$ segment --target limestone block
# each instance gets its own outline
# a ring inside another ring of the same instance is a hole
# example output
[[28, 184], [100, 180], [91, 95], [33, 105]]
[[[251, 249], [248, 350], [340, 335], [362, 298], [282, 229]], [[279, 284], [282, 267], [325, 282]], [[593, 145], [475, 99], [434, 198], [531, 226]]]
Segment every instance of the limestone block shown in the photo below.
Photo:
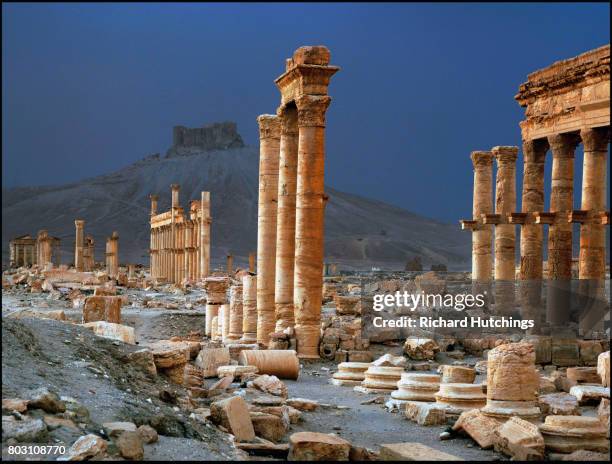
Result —
[[538, 400], [538, 404], [543, 415], [580, 415], [580, 410], [576, 397], [567, 393], [562, 392], [558, 393], [553, 393], [539, 396]]
[[225, 348], [203, 348], [196, 357], [195, 361], [195, 365], [199, 367], [203, 370], [203, 374], [205, 378], [216, 377], [217, 375], [217, 369], [222, 366], [228, 365], [230, 362], [230, 356], [229, 349]]
[[82, 322], [85, 323], [97, 321], [104, 321], [119, 324], [121, 323], [121, 311], [122, 301], [120, 297], [114, 296], [90, 296], [85, 299], [82, 312]]
[[288, 393], [286, 385], [275, 376], [264, 375], [260, 375], [248, 383], [248, 387], [253, 387], [265, 393], [284, 398], [287, 398]]
[[405, 404], [405, 414], [408, 419], [420, 425], [426, 426], [435, 425], [445, 425], [447, 420], [445, 409], [435, 403], [431, 403], [411, 401], [407, 401]]
[[16, 418], [12, 416], [2, 416], [2, 441], [13, 439], [19, 442], [34, 443], [44, 443], [48, 440], [47, 428], [43, 420], [31, 418], [26, 416], [21, 420], [16, 420]]
[[127, 460], [135, 461], [139, 461], [143, 459], [144, 455], [143, 441], [140, 435], [137, 431], [123, 431], [118, 437], [115, 442], [121, 456]]
[[85, 327], [94, 331], [94, 333], [99, 336], [115, 340], [121, 341], [128, 344], [135, 344], [135, 339], [134, 328], [124, 325], [101, 321], [97, 321], [88, 323], [82, 325]]
[[98, 436], [93, 434], [87, 434], [89, 435], [82, 436], [74, 442], [64, 455], [57, 460], [76, 461], [87, 460], [95, 457], [102, 456], [105, 452], [107, 450], [108, 444], [105, 440]]
[[315, 432], [300, 432], [292, 434], [289, 438], [290, 448], [288, 458], [289, 461], [348, 461], [351, 446], [349, 442], [335, 435]]
[[603, 351], [602, 345], [600, 341], [594, 340], [578, 340], [579, 347], [580, 363], [585, 366], [596, 366], [597, 364], [598, 357]]
[[318, 401], [301, 398], [289, 398], [286, 402], [287, 405], [301, 411], [312, 411], [316, 410], [319, 405]]
[[256, 366], [225, 365], [217, 368], [217, 376], [221, 378], [224, 377], [229, 377], [238, 378], [247, 377], [258, 373], [258, 370]]
[[351, 315], [360, 314], [361, 310], [360, 297], [358, 296], [344, 295], [340, 295], [336, 294], [334, 297], [334, 301], [336, 308], [336, 314], [341, 315]]
[[610, 387], [610, 351], [605, 351], [607, 352], [602, 353], [598, 356], [597, 367], [597, 371], [600, 377], [601, 384], [605, 387]]
[[537, 426], [531, 423], [517, 417], [513, 417], [496, 429], [495, 434], [496, 440], [494, 444], [495, 450], [512, 457], [513, 460], [525, 461], [526, 460], [543, 460], [545, 447], [543, 438]]
[[436, 353], [440, 351], [440, 349], [434, 339], [410, 337], [404, 342], [404, 353], [414, 360], [430, 360], [434, 359]]
[[575, 416], [546, 416], [544, 424], [540, 425], [540, 431], [543, 437], [547, 451], [551, 452], [570, 453], [579, 450], [599, 451], [604, 452], [609, 451], [609, 440], [606, 435], [607, 430], [597, 417]]
[[478, 409], [474, 409], [462, 413], [457, 421], [452, 427], [454, 431], [463, 431], [473, 439], [482, 449], [492, 448], [496, 440], [494, 431], [503, 423], [503, 421], [484, 415]]
[[155, 364], [158, 369], [166, 369], [183, 365], [190, 360], [190, 356], [191, 344], [184, 342], [178, 342], [166, 340], [161, 340], [147, 345], [153, 355]]
[[597, 402], [604, 398], [610, 398], [610, 388], [596, 385], [576, 385], [571, 388], [569, 393], [577, 398], [579, 404], [584, 404], [590, 402]]
[[599, 421], [606, 427], [607, 431], [607, 436], [609, 439], [610, 429], [610, 400], [603, 398], [597, 410]]
[[218, 401], [212, 403], [210, 408], [211, 416], [211, 421], [216, 424], [221, 425], [234, 435], [237, 441], [252, 441], [255, 437], [255, 433], [248, 409], [247, 404], [242, 397], [234, 396], [233, 397]]
[[569, 380], [574, 381], [578, 384], [589, 383], [599, 384], [601, 379], [597, 371], [597, 367], [571, 367], [566, 369], [566, 375]]
[[403, 356], [395, 356], [389, 353], [387, 353], [379, 358], [372, 362], [371, 365], [377, 367], [385, 366], [404, 367], [408, 364], [406, 360]]
[[63, 310], [41, 311], [27, 309], [23, 310], [14, 311], [5, 317], [18, 319], [25, 318], [38, 318], [58, 320], [63, 321], [67, 320], [66, 316]]
[[283, 439], [289, 429], [289, 421], [288, 417], [284, 418], [281, 416], [260, 412], [250, 412], [250, 416], [255, 433], [257, 436], [273, 442], [277, 442]]
[[476, 372], [473, 368], [464, 366], [442, 365], [439, 370], [442, 374], [441, 383], [473, 383], [475, 379]]
[[488, 353], [487, 386], [487, 398], [492, 400], [509, 401], [531, 401], [535, 400], [539, 385], [539, 376], [535, 368], [535, 354], [533, 346], [528, 343], [512, 343], [499, 346]]
[[21, 413], [23, 413], [27, 410], [28, 402], [30, 401], [16, 398], [7, 398], [2, 400], [2, 409], [3, 413], [5, 412], [10, 413], [14, 411]]
[[348, 353], [348, 362], [370, 363], [373, 359], [373, 355], [370, 351], [366, 351], [350, 350]]
[[463, 459], [435, 449], [419, 443], [414, 442], [410, 443], [382, 444], [380, 448], [380, 460], [395, 461], [463, 461]]
[[125, 431], [136, 431], [137, 429], [136, 425], [131, 422], [107, 422], [102, 424], [102, 426], [109, 437], [116, 437]]
[[575, 339], [566, 339], [552, 338], [552, 364], [559, 366], [575, 366], [580, 364], [580, 358], [578, 341]]

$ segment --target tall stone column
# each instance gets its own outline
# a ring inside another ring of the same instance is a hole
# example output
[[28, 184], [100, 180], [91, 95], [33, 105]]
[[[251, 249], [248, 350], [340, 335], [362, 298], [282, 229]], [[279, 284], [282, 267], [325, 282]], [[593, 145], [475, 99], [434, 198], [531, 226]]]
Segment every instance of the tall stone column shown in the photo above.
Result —
[[[150, 240], [150, 273], [152, 278], [156, 278], [158, 275], [157, 264], [158, 256], [158, 252], [156, 248], [156, 234], [157, 230], [151, 227], [150, 230], [151, 237]], [[149, 197], [151, 201], [150, 222], [155, 215], [157, 215], [158, 199], [158, 195], [151, 194]]]
[[493, 172], [492, 168], [493, 154], [488, 151], [473, 151], [471, 155], [474, 171], [473, 208], [473, 218], [479, 221], [472, 233], [472, 279], [475, 283], [474, 293], [482, 293], [488, 289], [492, 274], [492, 233], [490, 225], [480, 223], [482, 214], [491, 214], [493, 210], [492, 188], [493, 184]]
[[264, 346], [268, 345], [270, 334], [274, 332], [275, 320], [274, 292], [275, 284], [276, 234], [279, 163], [280, 126], [277, 115], [261, 115], [257, 119], [259, 126], [260, 140], [259, 181], [258, 216], [257, 261], [257, 341]]
[[506, 146], [496, 146], [491, 150], [497, 163], [496, 184], [496, 200], [495, 213], [501, 216], [501, 223], [495, 225], [495, 264], [494, 269], [495, 281], [495, 297], [497, 313], [510, 314], [514, 310], [515, 270], [515, 224], [508, 224], [508, 215], [516, 210], [516, 163], [518, 152], [518, 147]]
[[548, 279], [547, 302], [547, 320], [554, 327], [566, 327], [570, 317], [570, 307], [572, 264], [572, 224], [567, 222], [567, 216], [573, 209], [574, 156], [578, 138], [572, 134], [558, 134], [547, 138], [553, 155], [552, 172], [552, 182], [550, 206], [550, 212], [556, 213], [554, 221], [549, 227], [548, 238]]
[[170, 253], [169, 260], [169, 282], [178, 283], [178, 268], [177, 237], [177, 225], [176, 223], [178, 214], [179, 202], [179, 196], [180, 186], [177, 184], [171, 184], [171, 196], [172, 200], [171, 205], [171, 225], [169, 249]]
[[248, 268], [249, 272], [254, 273], [256, 268], [255, 262], [256, 258], [256, 253], [252, 252], [250, 252], [248, 257], [249, 265], [248, 263]]
[[114, 230], [109, 240], [109, 260], [108, 273], [110, 277], [115, 278], [118, 276], [119, 261], [118, 254], [118, 244], [119, 236], [117, 232]]
[[226, 258], [226, 268], [227, 272], [231, 277], [234, 271], [233, 259], [233, 255], [229, 254], [228, 254]]
[[201, 192], [201, 203], [200, 208], [201, 208], [200, 239], [200, 278], [206, 278], [210, 273], [210, 226], [211, 222], [210, 211], [210, 192]]
[[243, 283], [243, 321], [242, 330], [243, 332], [241, 342], [244, 343], [253, 343], [257, 342], [257, 276], [253, 275], [244, 275], [242, 279]]
[[[581, 210], [592, 212], [598, 212], [606, 210], [606, 189], [607, 155], [609, 139], [609, 128], [604, 129], [583, 129], [580, 133], [584, 148], [583, 174], [582, 187]], [[605, 232], [605, 226], [592, 219], [580, 225], [580, 240], [579, 279], [605, 280], [605, 257], [606, 253]]]
[[543, 272], [543, 225], [534, 223], [531, 213], [545, 210], [544, 193], [545, 161], [548, 148], [547, 139], [539, 139], [523, 141], [523, 157], [524, 161], [523, 172], [522, 201], [522, 212], [527, 214], [526, 221], [520, 226], [520, 286], [522, 313], [523, 319], [532, 319], [536, 321], [535, 332], [540, 331], [538, 326], [542, 319], [541, 305], [542, 301], [541, 297]]
[[294, 103], [279, 108], [278, 114], [280, 121], [280, 143], [278, 193], [278, 204], [276, 234], [275, 306], [276, 331], [281, 331], [288, 327], [294, 327], [294, 274], [295, 252], [296, 200], [297, 174], [298, 144], [297, 108]]
[[295, 330], [298, 356], [305, 358], [318, 358], [319, 346], [322, 297], [322, 279], [324, 251], [324, 208], [325, 204], [324, 183], [325, 137], [325, 113], [331, 101], [329, 96], [303, 95], [297, 99], [299, 136], [296, 199], [296, 232], [294, 283], [294, 302]]
[[76, 233], [75, 246], [75, 267], [77, 271], [83, 271], [83, 258], [84, 236], [84, 220], [75, 220]]

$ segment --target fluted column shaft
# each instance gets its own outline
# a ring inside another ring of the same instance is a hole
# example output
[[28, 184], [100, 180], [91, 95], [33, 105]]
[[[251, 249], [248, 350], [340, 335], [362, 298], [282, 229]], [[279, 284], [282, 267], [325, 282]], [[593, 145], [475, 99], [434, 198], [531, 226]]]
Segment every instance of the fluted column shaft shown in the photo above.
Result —
[[203, 278], [208, 277], [210, 273], [210, 225], [211, 221], [210, 214], [210, 192], [201, 192], [201, 204], [200, 243], [200, 277]]
[[275, 312], [276, 322], [276, 331], [281, 331], [286, 328], [294, 326], [294, 274], [295, 252], [296, 202], [298, 141], [297, 110], [295, 105], [282, 107], [279, 111], [281, 128], [278, 189], [278, 208], [276, 234]]
[[75, 267], [77, 271], [83, 271], [83, 256], [84, 234], [84, 220], [75, 220], [76, 233], [75, 244]]
[[[493, 212], [493, 201], [492, 197], [493, 179], [493, 154], [488, 151], [476, 151], [471, 154], [474, 170], [473, 213], [474, 220], [480, 220], [482, 214], [489, 214]], [[479, 224], [473, 232], [472, 237], [472, 280], [479, 282], [490, 282], [492, 273], [492, 235], [491, 226], [486, 224]]]
[[322, 281], [324, 250], [324, 209], [325, 205], [324, 182], [325, 138], [325, 113], [331, 101], [331, 97], [306, 95], [297, 99], [299, 136], [296, 199], [295, 263], [294, 274], [294, 303], [295, 331], [298, 356], [305, 358], [318, 358], [322, 299]]
[[496, 198], [495, 213], [502, 216], [502, 224], [495, 225], [495, 280], [515, 280], [515, 224], [505, 224], [507, 215], [516, 210], [516, 162], [518, 151], [518, 147], [494, 147], [492, 151], [497, 163], [496, 186]]

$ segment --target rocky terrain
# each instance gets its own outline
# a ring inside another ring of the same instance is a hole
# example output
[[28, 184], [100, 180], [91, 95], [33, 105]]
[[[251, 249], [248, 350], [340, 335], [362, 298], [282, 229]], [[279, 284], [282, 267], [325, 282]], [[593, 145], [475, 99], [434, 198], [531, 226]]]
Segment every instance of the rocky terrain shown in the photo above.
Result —
[[[181, 206], [186, 207], [190, 199], [198, 199], [201, 191], [211, 191], [212, 237], [212, 265], [223, 266], [226, 253], [234, 254], [236, 265], [246, 265], [248, 253], [255, 250], [257, 237], [258, 148], [231, 143], [228, 149], [213, 149], [221, 143], [218, 139], [212, 149], [173, 146], [165, 156], [154, 155], [111, 173], [60, 186], [2, 189], [2, 263], [8, 265], [8, 240], [27, 233], [35, 235], [41, 228], [62, 239], [62, 263], [72, 263], [74, 250], [74, 219], [85, 219], [85, 233], [94, 235], [96, 260], [103, 260], [105, 240], [115, 229], [119, 234], [120, 263], [148, 263], [150, 193], [160, 194], [159, 212], [167, 210], [170, 204], [170, 184], [179, 183]], [[470, 234], [463, 232], [457, 224], [443, 224], [382, 202], [339, 191], [328, 186], [327, 191], [330, 198], [326, 208], [325, 231], [326, 259], [354, 269], [369, 269], [374, 266], [390, 269], [402, 269], [407, 260], [420, 256], [424, 265], [442, 263], [453, 269], [468, 269], [470, 256]]]

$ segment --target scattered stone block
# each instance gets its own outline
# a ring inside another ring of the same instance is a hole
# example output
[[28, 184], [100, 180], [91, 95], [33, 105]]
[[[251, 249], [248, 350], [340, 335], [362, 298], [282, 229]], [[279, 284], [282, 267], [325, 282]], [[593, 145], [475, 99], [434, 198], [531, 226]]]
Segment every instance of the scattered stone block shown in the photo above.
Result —
[[106, 451], [108, 446], [107, 442], [97, 435], [92, 434], [88, 434], [77, 439], [62, 457], [58, 458], [58, 460], [67, 461], [79, 461], [102, 456]]
[[122, 433], [126, 431], [133, 431], [131, 432], [138, 430], [135, 424], [131, 422], [108, 422], [102, 424], [103, 428], [105, 429], [106, 433], [109, 437], [118, 437]]
[[445, 409], [435, 403], [431, 403], [412, 401], [405, 402], [405, 414], [408, 419], [420, 425], [426, 426], [435, 425], [442, 425], [446, 424], [447, 420]]
[[463, 461], [463, 459], [435, 449], [419, 443], [410, 442], [408, 443], [382, 444], [380, 448], [380, 460], [395, 461]]
[[510, 456], [515, 460], [523, 461], [530, 460], [543, 460], [545, 447], [543, 438], [537, 426], [534, 424], [517, 417], [513, 417], [496, 429], [495, 434], [496, 440], [494, 444], [495, 450]]
[[248, 409], [247, 404], [242, 397], [236, 396], [219, 401], [213, 402], [210, 409], [211, 413], [211, 422], [222, 426], [235, 436], [237, 441], [249, 441], [255, 439], [255, 433]]
[[348, 355], [348, 362], [355, 362], [368, 363], [372, 362], [373, 358], [373, 354], [369, 351], [361, 350], [349, 350]]
[[26, 417], [19, 420], [12, 416], [2, 416], [2, 441], [5, 442], [6, 440], [13, 439], [19, 442], [41, 443], [47, 441], [48, 437], [47, 428], [43, 420]]
[[605, 387], [610, 387], [610, 351], [605, 351], [607, 352], [602, 353], [598, 356], [597, 367], [597, 371], [600, 377], [600, 383]]
[[148, 425], [142, 425], [137, 428], [137, 431], [141, 438], [144, 443], [149, 444], [154, 443], [158, 441], [158, 434], [156, 430], [152, 427]]
[[157, 375], [157, 369], [155, 363], [153, 354], [150, 350], [146, 349], [142, 349], [130, 353], [126, 355], [127, 361], [135, 366], [136, 366], [147, 372], [151, 375]]
[[10, 413], [14, 411], [21, 413], [24, 413], [27, 409], [28, 404], [28, 400], [21, 399], [15, 398], [7, 398], [2, 400], [2, 409], [3, 413], [5, 412]]
[[495, 430], [504, 422], [482, 414], [479, 410], [475, 409], [469, 411], [463, 412], [452, 428], [455, 431], [463, 431], [473, 439], [481, 448], [485, 449], [493, 447], [495, 440]]
[[203, 370], [203, 374], [205, 378], [213, 377], [217, 377], [217, 369], [222, 366], [228, 365], [230, 362], [230, 353], [228, 348], [203, 348], [198, 354], [195, 360], [195, 364]]
[[288, 393], [286, 385], [275, 376], [273, 375], [260, 375], [252, 381], [248, 382], [248, 386], [253, 387], [265, 393], [284, 398], [287, 398]]
[[407, 364], [407, 360], [402, 356], [395, 356], [389, 353], [387, 353], [371, 363], [371, 366], [378, 367], [405, 367]]
[[49, 413], [60, 413], [66, 410], [65, 402], [61, 401], [58, 395], [50, 391], [45, 387], [41, 387], [36, 389], [28, 391], [25, 396], [28, 398], [28, 409], [41, 409]]
[[101, 321], [97, 321], [84, 324], [82, 325], [89, 329], [93, 330], [94, 334], [102, 337], [120, 341], [129, 344], [135, 344], [135, 337], [134, 328], [124, 325]]
[[576, 397], [564, 392], [554, 393], [539, 396], [538, 400], [538, 404], [543, 415], [580, 415], [580, 409]]
[[15, 311], [5, 317], [19, 319], [24, 318], [28, 318], [51, 319], [61, 321], [66, 321], [67, 319], [65, 314], [63, 310], [40, 311], [28, 309], [21, 310]]
[[588, 383], [592, 383], [599, 384], [601, 380], [596, 367], [571, 367], [566, 369], [566, 375], [568, 379], [577, 383], [578, 384]]
[[250, 416], [253, 426], [256, 435], [267, 440], [274, 442], [278, 442], [285, 436], [289, 429], [289, 419], [286, 417], [260, 412], [251, 412]]
[[609, 439], [610, 427], [610, 400], [603, 398], [601, 401], [597, 411], [600, 422], [606, 427], [607, 431], [607, 436]]
[[427, 338], [423, 338], [409, 337], [404, 344], [404, 353], [410, 358], [416, 360], [433, 360], [440, 349], [435, 340]]
[[289, 451], [288, 460], [293, 461], [348, 461], [351, 446], [349, 442], [335, 435], [315, 432], [299, 432], [292, 434], [289, 438], [290, 449]]
[[577, 398], [579, 404], [585, 404], [591, 402], [599, 402], [603, 398], [610, 398], [610, 388], [596, 385], [576, 385], [571, 388], [569, 393]]
[[300, 398], [289, 398], [286, 402], [287, 405], [301, 411], [312, 411], [316, 410], [319, 405], [318, 401]]
[[603, 349], [600, 341], [594, 340], [578, 340], [579, 348], [580, 359], [580, 363], [585, 366], [596, 366], [597, 364], [598, 357], [603, 351]]
[[121, 297], [113, 296], [90, 296], [85, 299], [82, 312], [82, 323], [85, 323], [99, 321], [104, 321], [119, 324], [121, 323], [121, 311], [122, 301]]
[[144, 456], [143, 440], [137, 431], [125, 431], [120, 434], [115, 442], [121, 456], [128, 460], [142, 460]]

